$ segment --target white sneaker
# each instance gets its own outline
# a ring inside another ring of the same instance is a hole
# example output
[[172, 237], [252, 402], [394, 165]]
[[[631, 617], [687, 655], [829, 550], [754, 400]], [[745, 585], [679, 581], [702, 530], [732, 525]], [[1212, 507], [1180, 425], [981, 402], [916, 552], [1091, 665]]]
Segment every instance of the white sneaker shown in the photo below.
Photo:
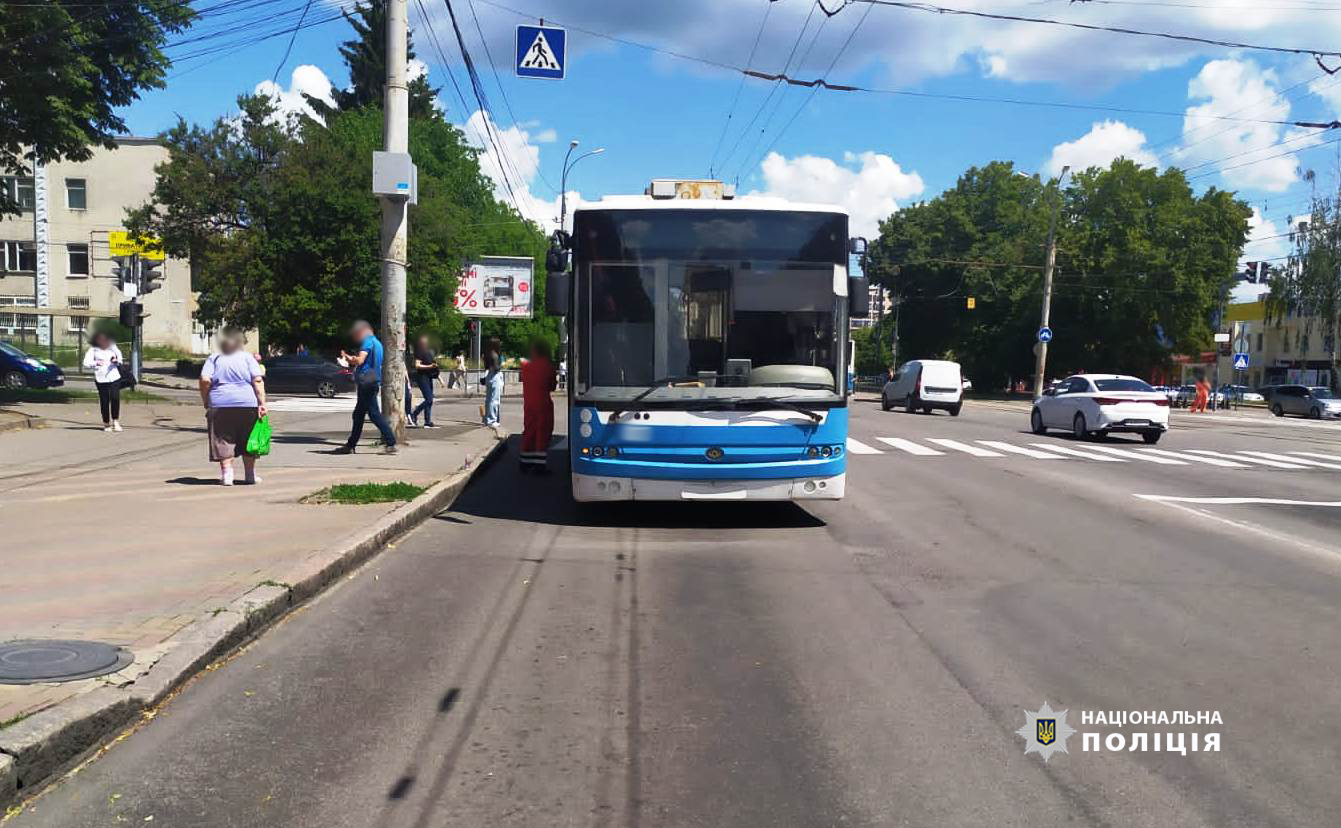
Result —
[[412, 429], [420, 427], [415, 421], [411, 420], [406, 420], [406, 427]]
[[119, 421], [113, 421], [112, 428], [111, 430], [115, 432], [122, 432], [123, 429]]
[[105, 425], [102, 430], [107, 433], [111, 433], [113, 430], [112, 426], [108, 425]]
[[253, 475], [244, 479], [244, 482], [249, 485], [254, 485], [258, 484], [262, 482], [262, 478], [258, 475], [253, 474]]
[[225, 486], [230, 486], [234, 485], [234, 470], [230, 467], [221, 473], [221, 484]]

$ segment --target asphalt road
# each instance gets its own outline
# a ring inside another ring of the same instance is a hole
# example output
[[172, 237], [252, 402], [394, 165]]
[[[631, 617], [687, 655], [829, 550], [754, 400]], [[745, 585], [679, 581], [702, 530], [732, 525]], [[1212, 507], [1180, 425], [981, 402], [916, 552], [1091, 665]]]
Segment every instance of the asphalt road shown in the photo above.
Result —
[[[152, 822], [156, 826], [1052, 826], [1307, 826], [1335, 824], [1341, 796], [1333, 776], [1341, 763], [1341, 648], [1335, 631], [1341, 621], [1341, 508], [1299, 504], [1336, 501], [1341, 467], [1281, 468], [1223, 459], [1239, 452], [1341, 454], [1341, 426], [1181, 417], [1155, 455], [1109, 454], [1114, 461], [1012, 453], [1039, 443], [1095, 454], [1070, 438], [1026, 434], [1026, 413], [969, 405], [961, 417], [910, 415], [860, 403], [852, 416], [853, 453], [845, 502], [807, 505], [696, 504], [577, 508], [563, 477], [521, 477], [509, 458], [494, 465], [446, 512], [219, 668], [203, 675], [135, 732], [29, 805], [14, 826], [86, 826]], [[1080, 731], [1219, 731], [1220, 752], [1082, 751], [1080, 733], [1045, 765], [1014, 732], [1046, 700]], [[1112, 727], [1080, 724], [1080, 711], [1219, 711], [1224, 725]], [[1180, 502], [1139, 496], [1278, 499], [1281, 503]], [[1214, 457], [1243, 467], [1208, 465], [1189, 457]]]

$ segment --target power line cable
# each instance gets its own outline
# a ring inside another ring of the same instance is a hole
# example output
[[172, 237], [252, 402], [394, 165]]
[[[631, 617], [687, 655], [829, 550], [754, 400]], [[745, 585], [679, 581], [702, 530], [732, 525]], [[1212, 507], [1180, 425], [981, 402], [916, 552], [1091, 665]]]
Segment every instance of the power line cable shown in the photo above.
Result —
[[276, 83], [279, 73], [283, 68], [291, 54], [296, 38], [298, 30], [301, 28], [308, 12], [312, 4], [312, 0], [307, 0], [297, 25], [292, 33], [283, 55], [272, 76], [272, 83]]
[[[714, 175], [716, 159], [725, 138], [745, 84], [746, 76], [742, 74], [738, 83], [719, 136], [712, 152], [709, 165], [709, 179]], [[752, 66], [756, 52], [773, 6], [777, 0], [766, 0], [764, 14], [745, 64], [747, 68]]]
[[848, 0], [848, 2], [862, 2], [920, 12], [947, 15], [972, 17], [999, 21], [1037, 24], [1127, 35], [1217, 46], [1228, 48], [1312, 56], [1341, 57], [1341, 51], [1257, 44], [1225, 40], [1161, 31], [1146, 31], [1125, 27], [1111, 26], [972, 10], [951, 8], [920, 2], [904, 2], [900, 0]]

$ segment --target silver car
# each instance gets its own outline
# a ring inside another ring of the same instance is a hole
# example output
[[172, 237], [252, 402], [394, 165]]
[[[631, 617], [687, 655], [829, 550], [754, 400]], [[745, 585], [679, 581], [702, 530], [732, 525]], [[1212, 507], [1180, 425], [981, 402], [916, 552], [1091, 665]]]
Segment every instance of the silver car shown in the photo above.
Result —
[[1275, 388], [1270, 397], [1270, 411], [1279, 417], [1289, 414], [1304, 416], [1316, 419], [1341, 417], [1341, 398], [1337, 398], [1330, 389], [1323, 387], [1310, 387], [1302, 385], [1283, 385]]

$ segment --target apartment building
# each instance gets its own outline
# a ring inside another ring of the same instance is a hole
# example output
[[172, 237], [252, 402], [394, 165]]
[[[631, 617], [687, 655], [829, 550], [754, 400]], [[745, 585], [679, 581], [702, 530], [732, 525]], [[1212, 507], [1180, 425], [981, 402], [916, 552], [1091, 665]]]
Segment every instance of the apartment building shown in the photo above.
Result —
[[[153, 138], [120, 138], [115, 149], [96, 148], [90, 160], [79, 162], [63, 161], [46, 165], [41, 171], [46, 190], [47, 216], [48, 308], [83, 309], [115, 314], [123, 299], [108, 246], [109, 232], [123, 230], [126, 209], [147, 202], [154, 186], [156, 165], [168, 160], [168, 151]], [[35, 219], [36, 187], [32, 176], [0, 177], [0, 185], [24, 207], [21, 215], [0, 217], [0, 338], [35, 344], [44, 317], [4, 312], [4, 306], [37, 306], [37, 252]], [[169, 258], [163, 265], [163, 288], [145, 297], [144, 343], [193, 352], [206, 352], [209, 343], [204, 331], [193, 325], [194, 297], [191, 290], [189, 261]], [[76, 344], [90, 327], [87, 317], [52, 317], [52, 334], [57, 345]]]
[[[1264, 384], [1297, 383], [1316, 386], [1334, 385], [1326, 332], [1321, 320], [1291, 315], [1282, 319], [1272, 318], [1268, 321], [1265, 300], [1230, 305], [1225, 318], [1231, 334], [1231, 351], [1249, 355], [1249, 369], [1237, 373], [1237, 381], [1253, 387]], [[1235, 376], [1232, 366], [1232, 355], [1220, 358], [1220, 375], [1223, 382]]]

